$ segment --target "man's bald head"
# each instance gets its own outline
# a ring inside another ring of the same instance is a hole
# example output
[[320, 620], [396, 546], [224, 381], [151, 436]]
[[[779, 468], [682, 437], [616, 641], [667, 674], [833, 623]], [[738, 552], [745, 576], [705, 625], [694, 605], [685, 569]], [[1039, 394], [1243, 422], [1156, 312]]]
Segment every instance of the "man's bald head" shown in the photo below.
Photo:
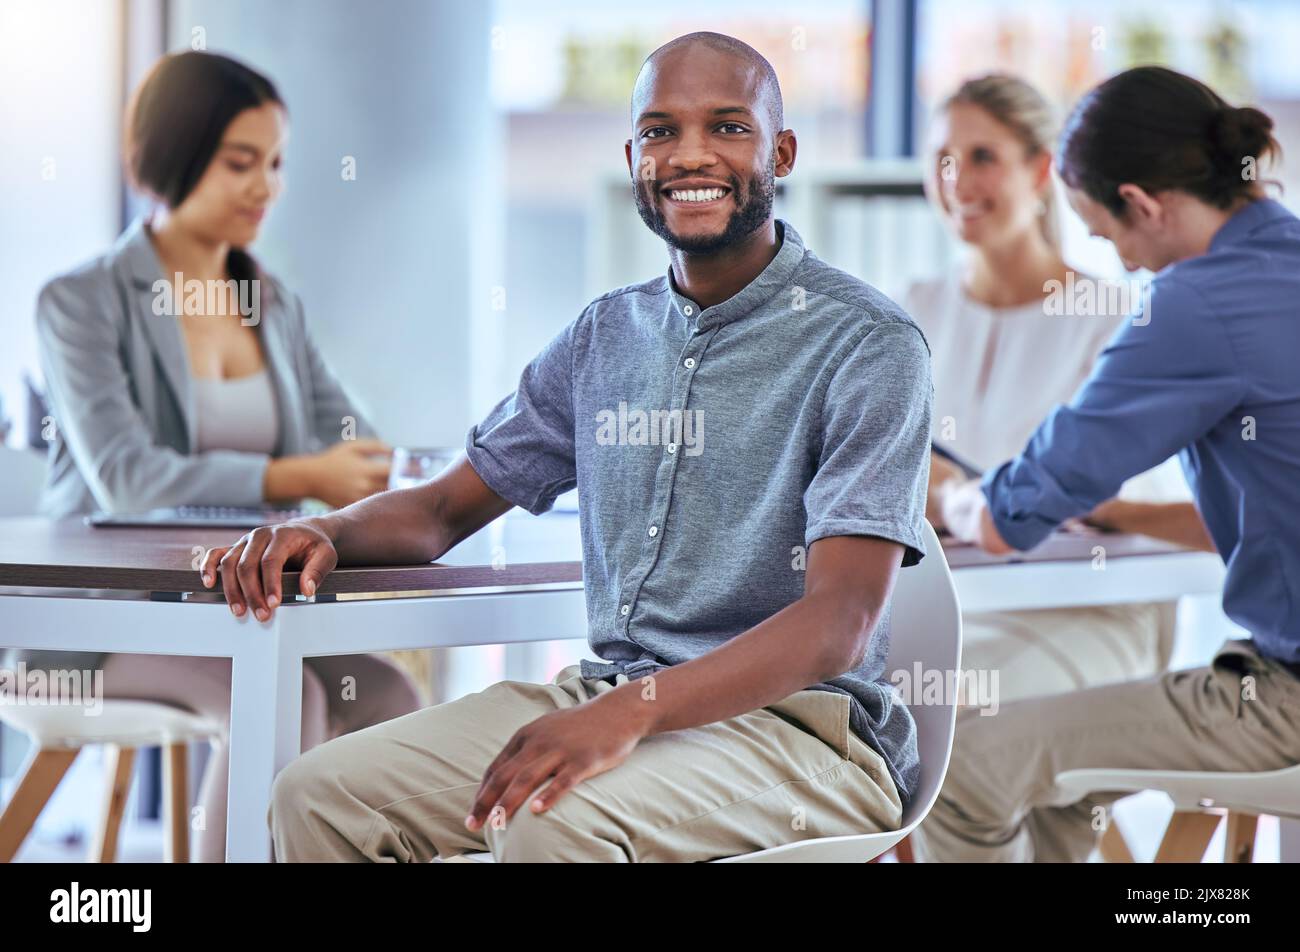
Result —
[[646, 58], [637, 77], [632, 96], [631, 109], [634, 123], [638, 112], [638, 102], [645, 94], [657, 71], [692, 51], [705, 51], [734, 58], [745, 68], [753, 72], [755, 80], [755, 110], [766, 116], [771, 126], [770, 133], [774, 135], [784, 128], [782, 96], [777, 76], [770, 62], [755, 49], [742, 41], [728, 35], [711, 32], [696, 32], [678, 37], [659, 47]]

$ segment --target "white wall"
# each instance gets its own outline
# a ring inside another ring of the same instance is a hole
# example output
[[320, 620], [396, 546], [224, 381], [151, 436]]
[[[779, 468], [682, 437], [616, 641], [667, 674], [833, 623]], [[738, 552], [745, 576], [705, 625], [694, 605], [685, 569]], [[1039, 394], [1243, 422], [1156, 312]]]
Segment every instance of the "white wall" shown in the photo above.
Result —
[[33, 313], [37, 294], [45, 280], [105, 250], [118, 232], [120, 197], [119, 129], [121, 112], [119, 20], [120, 5], [96, 0], [6, 0], [0, 4], [0, 286], [5, 298], [0, 313], [0, 397], [5, 413], [19, 427], [10, 440], [24, 438], [22, 373], [38, 371]]
[[[490, 305], [494, 263], [500, 260], [500, 208], [496, 119], [488, 107], [491, 4], [459, 0], [397, 0], [368, 4], [330, 0], [278, 0], [273, 4], [234, 4], [217, 0], [173, 0], [169, 7], [169, 49], [188, 49], [200, 36], [207, 49], [236, 56], [270, 76], [288, 105], [290, 122], [285, 191], [254, 250], [263, 264], [303, 296], [310, 326], [332, 365], [370, 412], [384, 437], [396, 445], [463, 444], [466, 429], [500, 394], [488, 391], [473, 368], [496, 361]], [[344, 181], [341, 174], [344, 156], [355, 157], [356, 180]]]

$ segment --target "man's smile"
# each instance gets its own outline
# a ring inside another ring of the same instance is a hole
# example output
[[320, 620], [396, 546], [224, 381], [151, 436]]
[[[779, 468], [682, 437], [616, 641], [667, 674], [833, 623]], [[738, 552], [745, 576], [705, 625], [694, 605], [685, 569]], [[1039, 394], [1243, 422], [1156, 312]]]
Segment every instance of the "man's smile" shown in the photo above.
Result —
[[692, 179], [680, 179], [659, 189], [660, 194], [669, 205], [677, 207], [704, 208], [715, 207], [727, 199], [732, 191], [730, 186], [713, 181]]

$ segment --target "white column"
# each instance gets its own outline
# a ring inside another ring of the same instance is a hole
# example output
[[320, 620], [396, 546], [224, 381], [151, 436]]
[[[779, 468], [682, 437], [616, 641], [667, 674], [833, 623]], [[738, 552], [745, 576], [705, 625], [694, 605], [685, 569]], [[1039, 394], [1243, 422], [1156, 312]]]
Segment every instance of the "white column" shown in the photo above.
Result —
[[[367, 5], [344, 0], [278, 0], [273, 4], [201, 0], [173, 0], [169, 7], [169, 47], [175, 51], [203, 42], [207, 49], [236, 56], [271, 77], [285, 99], [291, 116], [285, 191], [254, 251], [304, 298], [309, 324], [332, 366], [372, 413], [383, 437], [396, 444], [461, 444], [475, 414], [470, 410], [476, 369], [492, 358], [493, 338], [483, 333], [489, 309], [503, 182], [497, 170], [496, 118], [490, 105], [491, 4], [439, 0], [392, 0]], [[343, 179], [345, 158], [355, 159], [355, 180]]]

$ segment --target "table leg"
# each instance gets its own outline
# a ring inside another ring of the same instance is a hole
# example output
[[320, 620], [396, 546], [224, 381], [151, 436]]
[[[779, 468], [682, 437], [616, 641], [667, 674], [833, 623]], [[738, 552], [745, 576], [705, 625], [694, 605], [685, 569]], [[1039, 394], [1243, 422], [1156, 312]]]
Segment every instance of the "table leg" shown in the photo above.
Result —
[[268, 818], [272, 785], [277, 772], [298, 755], [300, 748], [301, 714], [301, 655], [295, 660], [285, 648], [279, 611], [269, 623], [260, 623], [248, 616], [231, 626], [236, 645], [233, 651], [227, 843], [227, 861], [265, 862], [272, 858]]
[[1300, 863], [1300, 821], [1281, 817], [1280, 824], [1280, 861], [1284, 863]]

